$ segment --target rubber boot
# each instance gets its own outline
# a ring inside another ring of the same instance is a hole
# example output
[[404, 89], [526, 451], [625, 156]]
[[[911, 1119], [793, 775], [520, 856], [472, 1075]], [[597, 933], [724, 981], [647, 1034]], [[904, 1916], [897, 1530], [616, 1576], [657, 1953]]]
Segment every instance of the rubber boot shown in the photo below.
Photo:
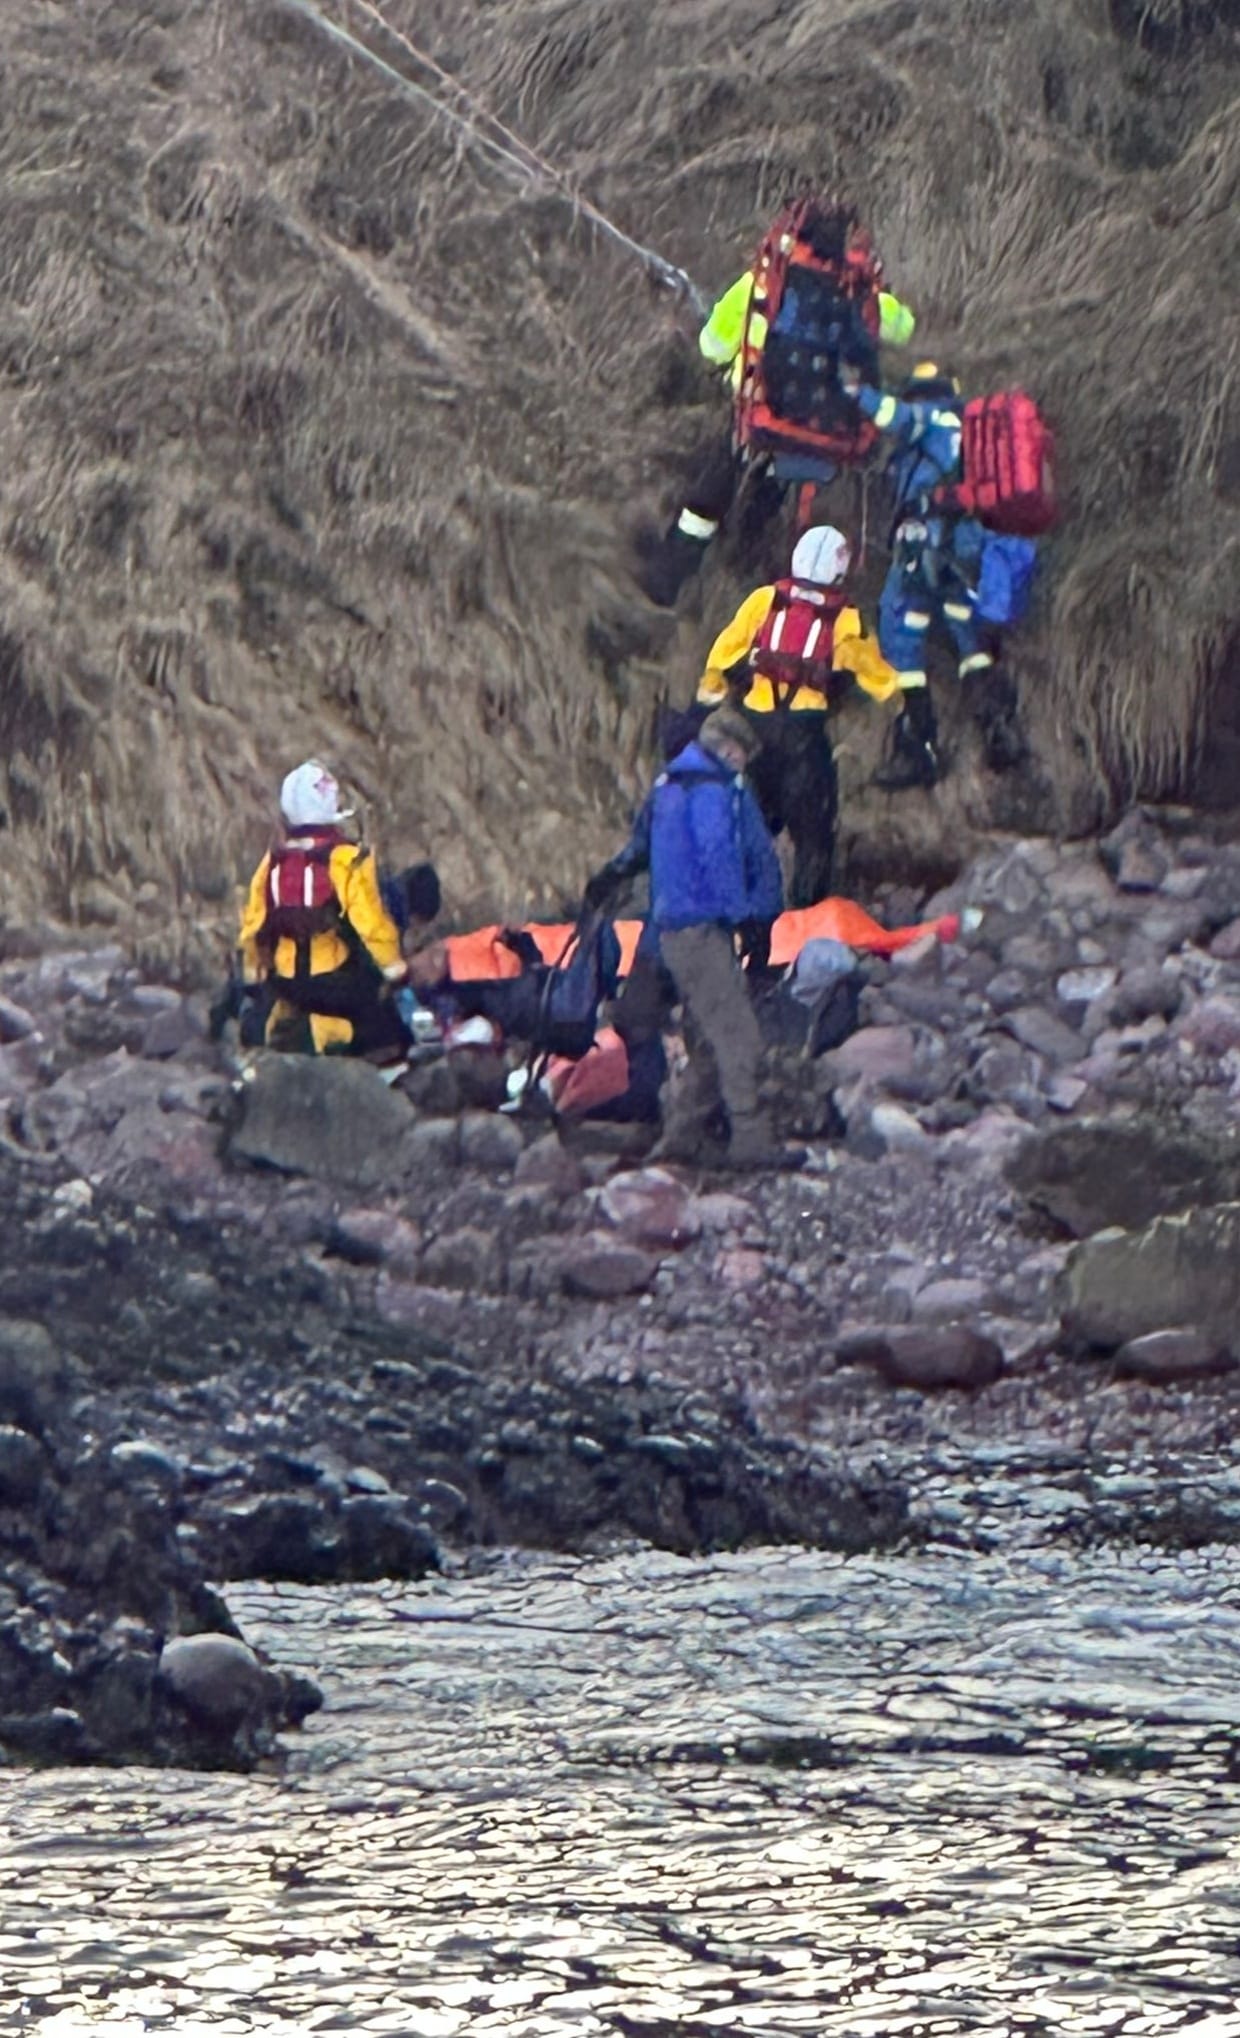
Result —
[[769, 1171], [795, 1171], [803, 1166], [807, 1158], [806, 1149], [776, 1141], [769, 1118], [764, 1113], [758, 1112], [748, 1116], [737, 1116], [733, 1121], [724, 1165], [727, 1169], [746, 1172]]
[[874, 781], [881, 789], [893, 791], [918, 787], [931, 788], [939, 777], [939, 763], [936, 746], [937, 726], [928, 688], [909, 689], [891, 731], [889, 756], [876, 773]]
[[976, 690], [976, 711], [982, 738], [985, 763], [992, 772], [1000, 774], [1020, 768], [1029, 758], [1029, 746], [1020, 722], [1017, 689], [1011, 677], [1002, 671], [994, 670], [981, 677]]
[[691, 1061], [680, 1077], [666, 1084], [662, 1095], [663, 1123], [661, 1135], [647, 1157], [650, 1163], [709, 1167], [721, 1164], [724, 1152], [720, 1107], [714, 1085]]
[[691, 537], [673, 525], [640, 565], [637, 577], [642, 590], [656, 606], [669, 609], [674, 607], [682, 589], [700, 569], [709, 541]]

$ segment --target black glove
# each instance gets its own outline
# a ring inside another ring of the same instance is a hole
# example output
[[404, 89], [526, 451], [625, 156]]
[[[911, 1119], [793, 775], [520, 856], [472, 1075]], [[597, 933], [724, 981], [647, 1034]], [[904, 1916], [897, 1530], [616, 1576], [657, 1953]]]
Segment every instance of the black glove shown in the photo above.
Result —
[[768, 966], [771, 940], [771, 922], [759, 919], [750, 919], [741, 923], [738, 931], [742, 958], [752, 970], [762, 970]]
[[237, 1008], [239, 1044], [245, 1048], [256, 1048], [265, 1045], [266, 1030], [270, 1007], [270, 1002], [263, 985], [246, 985], [242, 989]]
[[583, 889], [583, 902], [586, 908], [595, 912], [604, 912], [618, 888], [618, 881], [610, 867], [605, 867], [588, 879]]

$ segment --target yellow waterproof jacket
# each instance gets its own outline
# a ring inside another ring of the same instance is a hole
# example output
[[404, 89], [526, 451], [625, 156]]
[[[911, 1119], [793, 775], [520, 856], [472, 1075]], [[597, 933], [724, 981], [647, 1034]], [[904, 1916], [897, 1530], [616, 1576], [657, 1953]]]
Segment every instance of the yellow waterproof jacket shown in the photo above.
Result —
[[[399, 932], [382, 902], [374, 856], [367, 848], [342, 842], [331, 850], [328, 869], [342, 916], [382, 976], [394, 980], [405, 972]], [[253, 875], [241, 922], [239, 942], [245, 982], [258, 982], [269, 975], [291, 980], [296, 972], [296, 944], [287, 938], [275, 943], [274, 956], [262, 939], [268, 908], [268, 882], [273, 858], [267, 854]], [[309, 945], [309, 970], [312, 977], [340, 969], [351, 961], [354, 951], [341, 931], [330, 929], [312, 936]]]
[[[774, 584], [755, 588], [713, 644], [696, 696], [699, 704], [716, 706], [728, 697], [727, 671], [747, 657], [754, 645], [774, 599]], [[882, 656], [874, 640], [864, 637], [859, 611], [845, 606], [836, 617], [833, 640], [833, 669], [852, 673], [863, 690], [877, 701], [889, 700], [900, 691], [897, 673]], [[777, 705], [771, 680], [756, 673], [741, 704], [756, 712], [772, 712]], [[805, 686], [798, 688], [788, 705], [793, 712], [808, 711], [826, 712], [830, 704], [825, 694], [816, 688]]]
[[[732, 388], [739, 388], [742, 369], [740, 351], [755, 280], [752, 270], [746, 270], [715, 304], [699, 335], [699, 348], [703, 357], [713, 365], [723, 368], [732, 365]], [[907, 345], [913, 336], [916, 321], [912, 310], [891, 293], [879, 291], [880, 342], [891, 345]], [[766, 335], [766, 319], [759, 313], [752, 322], [750, 330], [755, 343], [761, 347]]]

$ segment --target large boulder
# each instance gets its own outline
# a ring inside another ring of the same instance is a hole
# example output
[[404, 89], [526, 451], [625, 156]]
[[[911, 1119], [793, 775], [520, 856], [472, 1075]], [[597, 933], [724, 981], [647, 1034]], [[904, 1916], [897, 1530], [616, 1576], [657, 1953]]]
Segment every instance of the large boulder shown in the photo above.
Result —
[[1106, 1230], [1075, 1247], [1062, 1276], [1061, 1310], [1065, 1332], [1077, 1344], [1110, 1350], [1160, 1330], [1191, 1326], [1226, 1351], [1240, 1350], [1240, 1200], [1160, 1218], [1140, 1231]]
[[1008, 1164], [1008, 1179], [1028, 1200], [1081, 1238], [1112, 1226], [1134, 1231], [1161, 1215], [1240, 1198], [1240, 1135], [1225, 1131], [1212, 1134], [1145, 1116], [1122, 1121], [1086, 1119], [1048, 1126], [1031, 1137]]
[[230, 1139], [231, 1156], [251, 1163], [363, 1189], [398, 1180], [410, 1160], [405, 1144], [416, 1123], [409, 1101], [389, 1087], [371, 1065], [346, 1059], [266, 1054], [253, 1065], [241, 1085], [242, 1110]]

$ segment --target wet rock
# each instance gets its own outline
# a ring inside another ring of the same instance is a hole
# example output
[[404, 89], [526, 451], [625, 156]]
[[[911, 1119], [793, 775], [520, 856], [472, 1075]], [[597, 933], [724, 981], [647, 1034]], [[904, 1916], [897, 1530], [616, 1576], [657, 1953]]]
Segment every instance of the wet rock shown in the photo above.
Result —
[[742, 1232], [759, 1220], [759, 1214], [754, 1204], [745, 1198], [727, 1191], [709, 1191], [695, 1198], [694, 1210], [704, 1230], [711, 1232]]
[[422, 1240], [420, 1228], [410, 1220], [392, 1211], [366, 1208], [356, 1208], [340, 1213], [328, 1237], [328, 1250], [358, 1265], [387, 1265], [397, 1274], [416, 1275]]
[[1120, 1374], [1158, 1383], [1172, 1383], [1233, 1370], [1237, 1363], [1236, 1357], [1216, 1339], [1192, 1328], [1179, 1328], [1153, 1332], [1126, 1342], [1115, 1354], [1115, 1364]]
[[417, 1482], [410, 1495], [411, 1503], [417, 1507], [419, 1515], [433, 1534], [446, 1534], [459, 1527], [469, 1514], [468, 1496], [454, 1483], [443, 1478], [430, 1477]]
[[460, 1159], [460, 1125], [455, 1117], [430, 1116], [416, 1121], [404, 1137], [403, 1150], [407, 1173], [412, 1178], [436, 1178], [456, 1167]]
[[560, 1255], [558, 1265], [560, 1283], [568, 1293], [586, 1297], [607, 1299], [644, 1291], [651, 1284], [658, 1267], [657, 1256], [638, 1247], [620, 1242], [613, 1234], [595, 1231], [573, 1241]]
[[870, 1128], [887, 1152], [909, 1154], [929, 1154], [933, 1149], [934, 1141], [914, 1114], [901, 1105], [890, 1102], [880, 1102], [871, 1109], [869, 1116]]
[[36, 1497], [42, 1484], [47, 1462], [46, 1453], [37, 1439], [20, 1429], [4, 1423], [0, 1428], [0, 1507], [16, 1507], [30, 1502]]
[[1079, 1075], [1060, 1072], [1049, 1077], [1045, 1085], [1045, 1096], [1053, 1110], [1067, 1114], [1076, 1109], [1088, 1093], [1088, 1082]]
[[215, 1577], [315, 1583], [326, 1581], [336, 1575], [337, 1542], [325, 1503], [314, 1496], [293, 1494], [269, 1494], [225, 1508], [204, 1520], [204, 1535], [210, 1542], [210, 1565]]
[[1119, 889], [1126, 893], [1143, 893], [1156, 891], [1171, 868], [1171, 861], [1148, 818], [1138, 810], [1132, 810], [1098, 845], [1099, 854]]
[[385, 1084], [377, 1072], [365, 1063], [340, 1059], [268, 1054], [259, 1058], [241, 1087], [242, 1119], [231, 1135], [230, 1156], [258, 1165], [357, 1187], [375, 1187], [398, 1176], [406, 1161], [402, 1143], [415, 1128], [409, 1104]]
[[497, 1293], [503, 1285], [504, 1265], [500, 1242], [493, 1232], [474, 1227], [464, 1227], [433, 1240], [426, 1248], [422, 1257], [422, 1278], [429, 1285], [482, 1293]]
[[363, 1495], [346, 1500], [341, 1510], [343, 1548], [335, 1576], [360, 1582], [386, 1578], [419, 1578], [438, 1568], [439, 1560], [435, 1539], [426, 1523], [409, 1517], [407, 1501], [401, 1495]]
[[1240, 1201], [1159, 1218], [1140, 1231], [1106, 1230], [1078, 1245], [1068, 1259], [1061, 1291], [1061, 1313], [1066, 1335], [1081, 1345], [1112, 1349], [1154, 1331], [1192, 1324], [1206, 1337], [1230, 1348], [1237, 1341], [1240, 1298], [1236, 1269], [1240, 1262]]
[[600, 1193], [598, 1206], [602, 1215], [631, 1243], [661, 1250], [681, 1250], [701, 1235], [702, 1223], [691, 1194], [679, 1178], [660, 1168], [651, 1167], [613, 1176]]
[[1178, 1022], [1175, 1029], [1177, 1037], [1188, 1044], [1200, 1056], [1221, 1057], [1240, 1046], [1240, 999], [1216, 995], [1202, 1000]]
[[159, 1658], [159, 1676], [180, 1702], [198, 1718], [223, 1731], [232, 1731], [261, 1713], [268, 1698], [269, 1676], [252, 1650], [237, 1638], [216, 1634], [199, 1634], [166, 1642]]
[[0, 993], [0, 1044], [8, 1044], [39, 1036], [39, 1028], [36, 1020], [24, 1007]]
[[1080, 1035], [1071, 1027], [1040, 1006], [1028, 1005], [1014, 1010], [1008, 1014], [1004, 1023], [1007, 1029], [1023, 1045], [1052, 1062], [1069, 1063], [1080, 1059], [1083, 1044]]
[[202, 1029], [196, 1014], [187, 1000], [177, 997], [172, 1005], [154, 1011], [142, 1030], [138, 1043], [138, 1052], [143, 1058], [159, 1060], [171, 1058], [201, 1039]]
[[916, 1039], [912, 1028], [904, 1025], [864, 1027], [823, 1058], [835, 1081], [860, 1076], [876, 1082], [912, 1075], [916, 1057]]
[[955, 1165], [981, 1170], [989, 1174], [999, 1173], [1030, 1138], [1030, 1127], [1010, 1109], [995, 1107], [982, 1110], [971, 1124], [949, 1132], [939, 1144], [939, 1151]]
[[1183, 994], [1180, 978], [1173, 971], [1163, 967], [1145, 966], [1126, 970], [1108, 1004], [1107, 1017], [1114, 1026], [1137, 1024], [1151, 1017], [1170, 1019], [1180, 1010]]
[[181, 1482], [183, 1467], [178, 1460], [157, 1444], [144, 1439], [131, 1439], [119, 1442], [112, 1447], [109, 1454], [110, 1462], [127, 1478], [152, 1480], [169, 1488], [175, 1488]]
[[549, 1133], [526, 1148], [515, 1166], [514, 1179], [520, 1183], [540, 1183], [552, 1188], [561, 1196], [577, 1195], [584, 1186], [585, 1178], [579, 1160], [563, 1146], [555, 1133]]
[[37, 1432], [49, 1423], [68, 1392], [72, 1376], [68, 1361], [57, 1349], [43, 1323], [0, 1316], [0, 1419]]
[[836, 1345], [836, 1357], [839, 1364], [872, 1366], [890, 1385], [913, 1387], [925, 1391], [947, 1388], [980, 1389], [996, 1381], [1005, 1367], [1001, 1346], [993, 1339], [960, 1324], [936, 1328], [900, 1327], [857, 1330]]
[[1079, 1238], [1113, 1225], [1133, 1231], [1158, 1216], [1199, 1205], [1240, 1199], [1240, 1137], [1233, 1133], [1210, 1134], [1166, 1123], [1150, 1114], [1127, 1120], [1088, 1118], [1069, 1124], [1053, 1124], [1032, 1134], [1008, 1166], [1008, 1181], [1028, 1199]]
[[1217, 959], [1228, 962], [1240, 962], [1240, 917], [1231, 920], [1214, 935], [1210, 943], [1210, 954]]
[[460, 1122], [460, 1155], [462, 1164], [496, 1173], [505, 1173], [514, 1170], [524, 1151], [525, 1143], [520, 1126], [509, 1117], [486, 1111], [466, 1113]]
[[934, 1280], [919, 1289], [912, 1298], [911, 1315], [915, 1323], [954, 1323], [971, 1316], [976, 1316], [989, 1307], [992, 1296], [992, 1283], [979, 1277], [957, 1276]]
[[767, 1270], [766, 1256], [759, 1250], [743, 1247], [734, 1247], [720, 1254], [715, 1263], [715, 1275], [725, 1288], [732, 1290], [743, 1290], [759, 1286], [765, 1278]]
[[1114, 989], [1118, 979], [1118, 970], [1113, 966], [1077, 967], [1062, 973], [1056, 981], [1056, 996], [1067, 1009], [1070, 1022], [1076, 1024], [1088, 1007]]

